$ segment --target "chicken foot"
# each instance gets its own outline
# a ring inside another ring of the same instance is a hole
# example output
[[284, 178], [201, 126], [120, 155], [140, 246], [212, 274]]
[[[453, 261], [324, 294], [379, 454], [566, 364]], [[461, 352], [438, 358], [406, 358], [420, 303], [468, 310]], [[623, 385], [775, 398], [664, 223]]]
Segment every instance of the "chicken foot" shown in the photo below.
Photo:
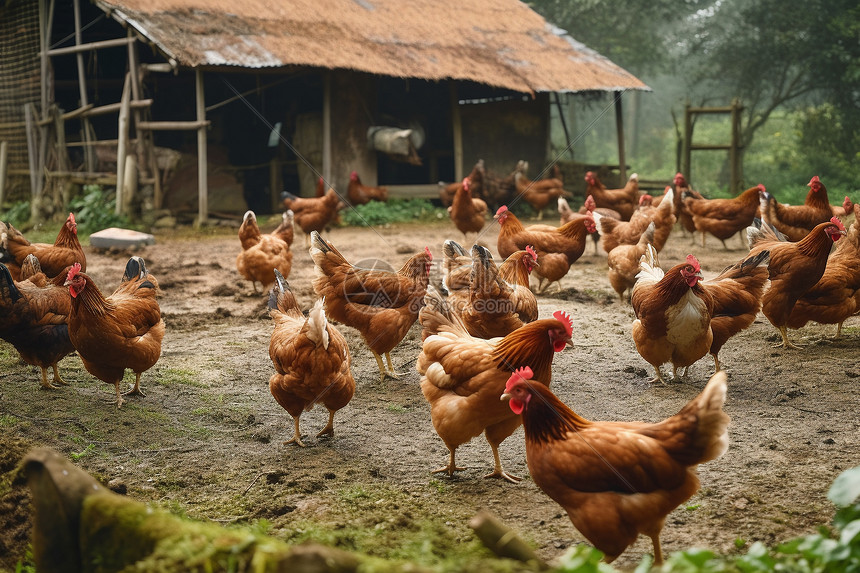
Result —
[[455, 471], [463, 471], [467, 468], [457, 467], [455, 463], [455, 450], [450, 448], [450, 457], [448, 465], [444, 466], [432, 471], [433, 474], [438, 473], [446, 473], [452, 478]]
[[652, 383], [660, 382], [660, 383], [665, 385], [666, 381], [663, 377], [661, 372], [659, 366], [654, 366], [656, 374], [656, 377], [653, 378], [648, 382], [654, 384]]
[[299, 428], [299, 418], [298, 416], [294, 418], [294, 434], [293, 438], [287, 441], [283, 442], [283, 445], [288, 445], [294, 443], [301, 447], [306, 447], [304, 443], [301, 440], [301, 434]]
[[122, 397], [120, 390], [120, 384], [121, 380], [115, 381], [116, 399], [117, 409], [120, 409], [122, 405], [125, 401]]
[[122, 395], [139, 395], [145, 397], [146, 395], [140, 388], [139, 384], [141, 373], [135, 373], [136, 377], [135, 383], [132, 389], [122, 393]]
[[335, 411], [329, 409], [329, 419], [327, 425], [315, 436], [318, 438], [324, 435], [329, 435], [327, 436], [334, 437], [333, 420]]
[[801, 345], [797, 345], [789, 341], [787, 333], [787, 327], [785, 325], [777, 327], [779, 331], [782, 338], [782, 342], [771, 346], [775, 348], [781, 347], [785, 348], [800, 349], [804, 347]]
[[48, 382], [47, 377], [47, 368], [42, 366], [41, 371], [42, 376], [41, 387], [44, 389], [58, 389], [61, 387], [54, 384], [55, 383], [62, 385], [70, 385], [60, 378], [56, 364], [54, 364], [53, 369], [54, 373], [53, 382]]
[[400, 374], [395, 371], [392, 364], [389, 351], [384, 354], [388, 365], [388, 370], [386, 370], [382, 360], [382, 356], [371, 349], [372, 352], [377, 362], [381, 377], [380, 382], [384, 381], [386, 376], [396, 380], [400, 380]]
[[521, 481], [521, 477], [506, 473], [502, 468], [497, 445], [490, 443], [494, 458], [494, 471], [482, 477], [487, 478], [495, 478], [504, 479], [515, 484]]

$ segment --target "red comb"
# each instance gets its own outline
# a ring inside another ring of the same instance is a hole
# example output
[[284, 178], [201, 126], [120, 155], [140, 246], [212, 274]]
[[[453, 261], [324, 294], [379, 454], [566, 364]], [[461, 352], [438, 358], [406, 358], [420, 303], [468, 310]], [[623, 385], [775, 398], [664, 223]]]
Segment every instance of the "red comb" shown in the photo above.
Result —
[[808, 186], [812, 186], [812, 185], [817, 183], [820, 184], [820, 180], [818, 175], [812, 177], [808, 184]]
[[71, 280], [73, 278], [81, 271], [81, 267], [80, 263], [75, 262], [71, 267], [67, 275], [67, 280]]
[[531, 368], [526, 366], [520, 368], [513, 372], [506, 383], [505, 392], [509, 392], [514, 384], [520, 380], [530, 380], [533, 376], [533, 372]]
[[504, 206], [499, 207], [496, 213], [496, 215], [497, 217], [503, 213], [508, 211], [508, 209], [506, 205], [502, 205]]
[[553, 313], [553, 317], [564, 324], [568, 337], [572, 336], [572, 320], [569, 314], [564, 311], [559, 310]]
[[831, 218], [830, 222], [837, 226], [841, 232], [846, 230], [840, 219], [839, 219], [835, 216]]
[[470, 189], [470, 179], [467, 177], [463, 179], [462, 184], [465, 189], [468, 190]]
[[70, 212], [68, 217], [70, 221], [74, 224], [76, 224], [76, 222], [74, 214]]
[[758, 190], [762, 192], [766, 192], [766, 188], [763, 184], [759, 183], [757, 186]]
[[667, 185], [664, 189], [664, 194], [669, 192], [672, 189], [671, 186]]
[[533, 258], [531, 259], [537, 260], [537, 256], [535, 251], [531, 245], [527, 245], [525, 249], [525, 251]]
[[433, 258], [433, 257], [429, 247], [425, 246], [425, 252], [428, 257], [432, 262]]
[[695, 272], [700, 272], [700, 264], [696, 257], [694, 255], [690, 254], [686, 257], [686, 259], [687, 263], [694, 267]]

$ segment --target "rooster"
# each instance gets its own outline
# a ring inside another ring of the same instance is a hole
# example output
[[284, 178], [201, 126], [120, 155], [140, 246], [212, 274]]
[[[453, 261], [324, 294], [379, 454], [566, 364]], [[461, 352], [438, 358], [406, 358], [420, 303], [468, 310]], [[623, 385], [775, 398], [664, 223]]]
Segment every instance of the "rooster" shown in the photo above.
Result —
[[251, 282], [254, 292], [258, 292], [256, 283], [260, 282], [264, 290], [275, 281], [274, 269], [289, 277], [293, 255], [287, 243], [281, 238], [274, 234], [262, 234], [257, 224], [256, 217], [253, 211], [249, 210], [245, 214], [238, 233], [242, 251], [237, 255], [236, 266], [240, 275]]
[[27, 255], [34, 254], [37, 258], [45, 275], [49, 277], [54, 277], [60, 274], [66, 268], [77, 262], [81, 265], [82, 269], [86, 270], [86, 258], [77, 236], [77, 226], [74, 214], [70, 212], [64, 224], [61, 228], [53, 245], [40, 243], [32, 244], [11, 224], [0, 222], [0, 261], [6, 265], [15, 280], [21, 280], [20, 268]]
[[[470, 182], [470, 188], [472, 196], [478, 198], [483, 199], [484, 191], [484, 176], [485, 172], [483, 159], [479, 159], [474, 166], [470, 174], [466, 177]], [[438, 183], [440, 199], [444, 207], [450, 207], [457, 191], [461, 186], [463, 182], [445, 183], [441, 181]]]
[[829, 221], [834, 216], [832, 208], [829, 202], [826, 188], [818, 176], [814, 176], [807, 185], [810, 189], [806, 197], [804, 205], [792, 206], [780, 203], [767, 191], [760, 192], [760, 201], [761, 219], [776, 229], [792, 241], [799, 241], [818, 225]]
[[853, 204], [854, 221], [843, 240], [839, 241], [829, 258], [824, 272], [819, 281], [804, 294], [799, 299], [792, 310], [787, 324], [788, 328], [797, 329], [803, 327], [809, 320], [824, 324], [837, 324], [836, 339], [840, 338], [842, 333], [842, 323], [860, 310], [860, 204]]
[[[592, 215], [596, 212], [602, 216], [614, 219], [620, 221], [622, 216], [615, 210], [606, 208], [598, 208], [592, 196], [588, 195], [583, 205], [577, 213], [582, 214], [591, 213]], [[561, 216], [560, 223], [562, 225], [568, 222], [572, 219], [573, 212], [564, 198], [559, 198], [558, 203], [558, 209]], [[599, 254], [598, 246], [600, 238], [600, 233], [596, 230], [589, 233], [593, 240], [594, 252], [595, 256]]]
[[372, 200], [384, 202], [388, 200], [388, 191], [386, 186], [370, 186], [362, 184], [361, 180], [356, 171], [352, 171], [347, 189], [347, 198], [353, 206], [366, 204]]
[[599, 179], [597, 173], [590, 171], [585, 174], [586, 188], [586, 195], [592, 195], [598, 207], [613, 209], [621, 215], [623, 221], [629, 221], [638, 204], [639, 187], [638, 182], [638, 174], [634, 173], [629, 178], [624, 188], [618, 189], [607, 189]]
[[702, 287], [711, 294], [714, 300], [714, 309], [710, 324], [713, 334], [713, 340], [709, 351], [715, 362], [715, 371], [719, 371], [721, 367], [718, 355], [720, 350], [730, 337], [749, 327], [753, 323], [761, 308], [762, 296], [768, 277], [767, 263], [769, 256], [769, 251], [764, 250], [724, 269], [717, 277], [701, 282]]
[[697, 465], [719, 458], [728, 448], [728, 416], [723, 410], [727, 388], [725, 372], [719, 372], [713, 376], [700, 394], [688, 403], [677, 414], [657, 423], [590, 421], [578, 415], [552, 393], [545, 379], [527, 367], [516, 370], [508, 379], [501, 398], [508, 401], [510, 410], [522, 418], [526, 444], [526, 456], [530, 475], [540, 489], [564, 508], [575, 527], [598, 549], [604, 553], [606, 562], [613, 561], [642, 534], [652, 538], [655, 565], [661, 564], [663, 559], [659, 536], [668, 514], [698, 491], [700, 484], [696, 471]]
[[474, 233], [478, 234], [483, 229], [485, 222], [485, 216], [488, 210], [486, 202], [481, 199], [472, 196], [470, 178], [465, 178], [455, 193], [451, 206], [447, 209], [450, 217], [454, 224], [464, 235], [464, 242], [468, 233]]
[[762, 298], [762, 312], [779, 332], [783, 341], [778, 346], [785, 348], [801, 348], [788, 340], [787, 332], [788, 322], [796, 302], [821, 279], [824, 273], [832, 245], [847, 233], [839, 218], [832, 217], [831, 221], [817, 225], [807, 236], [795, 243], [789, 242], [766, 223], [762, 223], [761, 227], [755, 226], [748, 227], [747, 232], [750, 245], [750, 255], [755, 255], [767, 249], [770, 253], [768, 266], [770, 285]]
[[305, 235], [305, 243], [308, 247], [310, 243], [310, 234], [314, 231], [321, 232], [336, 221], [339, 211], [345, 206], [333, 188], [329, 188], [322, 197], [306, 198], [300, 197], [284, 192], [285, 197], [283, 204], [285, 208], [293, 211], [295, 223], [301, 228]]
[[288, 283], [276, 269], [276, 284], [270, 294], [268, 307], [275, 324], [270, 340], [269, 354], [276, 371], [270, 378], [269, 389], [274, 398], [294, 419], [294, 437], [283, 445], [294, 443], [304, 448], [299, 427], [299, 419], [302, 412], [310, 409], [320, 401], [329, 411], [328, 423], [316, 436], [334, 435], [333, 421], [335, 412], [347, 405], [353, 396], [355, 389], [355, 382], [350, 369], [351, 360], [346, 339], [326, 318], [322, 299], [318, 299], [305, 317], [298, 305]]
[[659, 206], [639, 214], [635, 213], [628, 222], [602, 216], [599, 212], [595, 212], [595, 224], [600, 235], [604, 250], [608, 253], [620, 245], [634, 245], [638, 243], [640, 238], [652, 221], [656, 224], [652, 243], [657, 252], [661, 251], [667, 240], [676, 219], [673, 213], [672, 190], [668, 188], [666, 201], [661, 202]]
[[[87, 371], [97, 378], [115, 386], [117, 409], [124, 403], [122, 395], [145, 395], [140, 388], [140, 375], [151, 367], [159, 360], [165, 327], [156, 298], [158, 291], [157, 285], [150, 280], [142, 259], [138, 258], [129, 261], [128, 265], [137, 270], [126, 275], [131, 277], [119, 286], [111, 296], [104, 297], [92, 278], [81, 271], [81, 266], [76, 262], [68, 272], [64, 285], [68, 287], [72, 299], [68, 325], [70, 338]], [[132, 369], [136, 376], [133, 389], [121, 394], [120, 385], [126, 368]]]
[[552, 282], [559, 282], [566, 275], [572, 265], [582, 254], [585, 248], [586, 233], [594, 231], [594, 219], [590, 214], [582, 215], [575, 215], [571, 221], [557, 228], [541, 225], [524, 227], [517, 217], [504, 205], [497, 210], [494, 218], [498, 220], [500, 227], [497, 243], [499, 255], [506, 258], [515, 251], [525, 249], [530, 244], [537, 253], [539, 269], [533, 272], [539, 278], [538, 292], [543, 292]]
[[416, 367], [421, 376], [421, 392], [430, 405], [432, 422], [437, 433], [445, 443], [450, 453], [448, 464], [433, 472], [451, 475], [464, 469], [455, 464], [455, 450], [483, 432], [493, 452], [495, 471], [485, 476], [516, 482], [520, 479], [505, 472], [502, 467], [498, 451], [499, 444], [514, 432], [521, 422], [499, 399], [509, 373], [529, 363], [547, 385], [551, 379], [551, 367], [554, 354], [571, 345], [572, 323], [567, 313], [556, 311], [552, 318], [537, 320], [523, 326], [504, 337], [487, 340], [472, 337], [457, 316], [452, 314], [437, 291], [431, 287], [428, 291], [419, 319], [426, 335]]
[[[0, 337], [13, 345], [25, 362], [41, 369], [41, 388], [46, 389], [57, 389], [55, 384], [68, 385], [59, 375], [58, 362], [74, 351], [67, 322], [71, 304], [68, 294], [62, 284], [65, 277], [61, 274], [50, 280], [38, 269], [38, 261], [32, 253], [25, 261], [25, 266], [33, 270], [33, 274], [21, 282], [14, 281], [7, 267], [0, 262]], [[53, 383], [47, 380], [47, 367], [53, 368]]]
[[656, 377], [651, 381], [665, 383], [659, 366], [670, 361], [673, 367], [673, 378], [677, 380], [677, 369], [682, 366], [686, 368], [707, 354], [714, 339], [710, 323], [714, 308], [713, 296], [698, 283], [702, 277], [699, 261], [692, 255], [688, 255], [686, 261], [673, 267], [665, 273], [660, 269], [654, 248], [650, 246], [640, 262], [641, 271], [633, 288], [631, 300], [636, 319], [633, 324], [632, 335], [637, 351], [656, 370]]
[[[313, 282], [313, 287], [317, 295], [325, 300], [325, 311], [331, 319], [357, 329], [376, 359], [382, 381], [386, 377], [399, 378], [392, 365], [390, 352], [404, 337], [418, 316], [428, 284], [432, 258], [429, 248], [413, 256], [396, 272], [374, 269], [363, 269], [355, 267], [345, 259], [337, 249], [314, 231], [311, 235], [312, 244], [310, 254], [315, 266], [316, 277]], [[385, 356], [389, 371], [384, 368], [381, 355]]]

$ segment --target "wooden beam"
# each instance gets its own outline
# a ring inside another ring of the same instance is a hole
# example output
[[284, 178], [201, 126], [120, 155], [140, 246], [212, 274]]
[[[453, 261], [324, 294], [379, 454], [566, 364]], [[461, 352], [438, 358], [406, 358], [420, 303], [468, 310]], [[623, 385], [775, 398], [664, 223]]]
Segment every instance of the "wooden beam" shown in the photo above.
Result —
[[38, 174], [36, 161], [37, 148], [36, 150], [35, 114], [33, 103], [27, 103], [23, 105], [26, 125], [26, 134], [28, 146], [28, 164], [31, 183], [31, 194], [34, 200], [31, 203], [31, 215], [36, 212], [37, 207], [35, 199], [38, 198], [37, 180]]
[[126, 202], [124, 195], [125, 191], [124, 186], [125, 179], [124, 174], [129, 134], [129, 122], [131, 91], [130, 82], [130, 71], [125, 74], [125, 82], [122, 94], [118, 123], [117, 167], [116, 198], [115, 212], [118, 216], [123, 213], [123, 209]]
[[738, 99], [733, 99], [731, 107], [731, 137], [730, 160], [730, 190], [734, 196], [739, 194], [741, 190], [742, 177], [741, 173], [740, 156], [740, 103]]
[[[93, 107], [88, 102], [87, 86], [86, 79], [84, 61], [82, 52], [76, 53], [76, 59], [81, 109]], [[80, 0], [73, 0], [75, 32], [75, 45], [79, 47], [82, 43], [81, 21], [80, 12]], [[88, 144], [85, 148], [85, 161], [88, 171], [94, 171], [96, 162], [95, 159], [95, 154]], [[83, 140], [88, 143], [91, 141], [90, 134], [89, 120], [84, 115], [82, 128], [83, 134]]]
[[[121, 102], [111, 104], [107, 104], [102, 106], [94, 107], [86, 111], [82, 112], [81, 116], [90, 117], [112, 113], [115, 113], [119, 111], [121, 107]], [[151, 99], [144, 99], [146, 100], [131, 101], [130, 104], [131, 109], [140, 109], [151, 106], [154, 101]]]
[[618, 149], [619, 165], [619, 173], [622, 186], [627, 179], [626, 170], [625, 143], [624, 130], [624, 124], [622, 104], [622, 92], [614, 92], [615, 111]]
[[202, 225], [208, 221], [208, 202], [207, 143], [206, 130], [209, 123], [206, 119], [204, 86], [203, 71], [198, 67], [195, 71], [196, 101], [197, 122], [199, 125], [197, 129], [198, 143], [198, 215], [197, 224]]
[[5, 184], [7, 175], [8, 155], [8, 146], [6, 141], [0, 141], [0, 208], [1, 210], [5, 197]]
[[[145, 122], [141, 121], [138, 125], [138, 129], [142, 130], [163, 131], [180, 131], [197, 130], [208, 127], [211, 123], [207, 120], [197, 120], [195, 121], [173, 121]], [[198, 117], [205, 117], [205, 112], [201, 113], [198, 109]]]
[[[323, 72], [323, 99], [322, 132], [322, 175], [327, 185], [332, 185], [332, 135], [331, 108], [332, 74], [328, 69]], [[272, 190], [273, 194], [276, 191]]]
[[462, 123], [460, 110], [457, 84], [455, 80], [450, 80], [449, 84], [450, 88], [450, 100], [452, 123], [453, 139], [454, 167], [455, 171], [454, 176], [455, 181], [462, 181], [464, 176], [463, 159]]
[[689, 181], [691, 181], [691, 151], [693, 127], [692, 120], [693, 113], [688, 101], [685, 107], [684, 124], [684, 133], [682, 161], [682, 167], [681, 171], [687, 179]]
[[135, 38], [118, 38], [120, 39], [105, 40], [61, 48], [43, 50], [39, 55], [54, 56], [65, 55], [78, 53], [100, 49], [114, 47], [121, 47], [134, 42]]

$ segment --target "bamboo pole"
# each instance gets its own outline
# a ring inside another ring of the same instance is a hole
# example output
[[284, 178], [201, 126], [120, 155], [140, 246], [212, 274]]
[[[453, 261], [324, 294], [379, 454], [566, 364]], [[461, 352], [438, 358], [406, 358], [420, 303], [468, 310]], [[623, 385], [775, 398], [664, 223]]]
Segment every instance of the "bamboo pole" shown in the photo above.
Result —
[[682, 171], [688, 181], [692, 181], [691, 168], [691, 161], [692, 139], [693, 128], [692, 121], [692, 109], [688, 101], [685, 107], [684, 124], [684, 138], [683, 142]]
[[[331, 114], [331, 108], [332, 76], [330, 71], [327, 70], [323, 72], [323, 107], [322, 124], [322, 175], [328, 187], [332, 184], [332, 140], [331, 133], [332, 129]], [[276, 197], [278, 196], [276, 190], [272, 188], [271, 193]]]
[[[76, 55], [80, 102], [82, 110], [89, 107], [84, 62], [82, 53], [78, 52]], [[89, 144], [90, 140], [89, 120], [85, 115], [82, 119], [82, 123], [83, 141], [88, 144], [85, 147], [85, 163], [88, 171], [95, 171], [95, 155], [94, 151]], [[75, 45], [79, 47], [82, 43], [81, 21], [80, 10], [80, 0], [74, 0]]]
[[196, 97], [196, 105], [197, 121], [200, 126], [197, 131], [198, 141], [198, 218], [197, 222], [200, 226], [208, 222], [208, 178], [207, 167], [208, 163], [207, 156], [206, 117], [203, 72], [198, 67], [195, 71]]
[[622, 104], [622, 92], [614, 92], [617, 138], [619, 162], [619, 174], [622, 187], [627, 180], [626, 169], [625, 144], [624, 131], [624, 124]]
[[125, 46], [130, 42], [134, 42], [135, 38], [121, 38], [94, 42], [61, 48], [53, 49], [47, 49], [47, 45], [40, 53], [43, 57], [73, 54], [105, 48]]
[[123, 206], [125, 201], [124, 194], [124, 173], [129, 133], [130, 96], [130, 73], [127, 71], [123, 89], [118, 124], [117, 167], [116, 198], [115, 213], [119, 216], [123, 211]]
[[28, 148], [28, 160], [29, 172], [31, 183], [31, 215], [35, 221], [38, 211], [37, 200], [39, 196], [39, 191], [37, 185], [37, 181], [38, 175], [36, 163], [36, 140], [34, 110], [33, 111], [34, 104], [27, 103], [23, 105], [24, 111], [26, 127], [26, 133]]

